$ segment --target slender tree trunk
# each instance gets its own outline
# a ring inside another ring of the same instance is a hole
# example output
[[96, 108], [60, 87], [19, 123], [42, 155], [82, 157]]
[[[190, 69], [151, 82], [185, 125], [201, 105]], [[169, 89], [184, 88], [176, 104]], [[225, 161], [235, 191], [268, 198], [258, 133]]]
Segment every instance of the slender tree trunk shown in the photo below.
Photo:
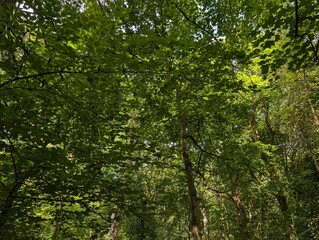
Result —
[[[275, 196], [279, 205], [283, 218], [283, 219], [285, 226], [285, 239], [289, 240], [294, 239], [294, 233], [293, 224], [290, 218], [289, 208], [287, 198], [285, 195], [283, 190], [279, 188], [276, 195]], [[263, 103], [264, 114], [266, 126], [268, 130], [272, 137], [270, 143], [272, 145], [276, 145], [275, 135], [276, 133], [274, 129], [273, 129], [271, 125], [271, 121], [269, 115], [269, 105], [268, 101]], [[279, 186], [280, 184], [280, 178], [276, 170], [273, 166], [268, 168], [268, 171], [271, 177], [272, 182], [275, 186]], [[264, 162], [268, 164], [270, 161], [269, 157], [266, 154], [262, 153], [261, 156]], [[318, 120], [315, 114], [314, 118], [316, 123]], [[313, 108], [311, 110], [313, 115], [315, 112]]]
[[240, 233], [240, 237], [242, 240], [246, 240], [251, 239], [249, 231], [247, 226], [248, 220], [246, 214], [245, 208], [241, 201], [239, 192], [237, 191], [236, 186], [232, 186], [232, 193], [231, 197], [232, 201], [235, 206], [237, 212], [240, 225], [239, 229]]
[[308, 101], [310, 106], [310, 110], [314, 121], [314, 123], [318, 128], [319, 126], [319, 121], [318, 117], [317, 112], [310, 99]]
[[[309, 101], [310, 109], [314, 122], [314, 123], [318, 128], [319, 126], [319, 120], [317, 112], [310, 99], [307, 101]], [[318, 173], [319, 171], [319, 166], [316, 160], [315, 159], [314, 157], [313, 162], [317, 171]]]
[[119, 223], [117, 219], [117, 217], [115, 213], [114, 212], [111, 216], [111, 219], [112, 223], [111, 228], [109, 233], [110, 237], [110, 240], [118, 240], [118, 239]]
[[289, 240], [293, 240], [297, 239], [295, 230], [293, 224], [293, 223], [290, 217], [289, 207], [288, 205], [287, 198], [284, 194], [283, 192], [279, 192], [276, 196], [278, 203], [279, 203], [279, 207], [283, 216], [283, 220], [286, 228], [284, 233], [285, 239]]
[[[205, 206], [200, 207], [203, 221], [203, 226], [204, 236], [205, 240], [209, 240], [209, 232], [208, 219], [207, 215], [206, 208]], [[200, 194], [202, 200], [203, 199], [205, 198], [205, 181], [204, 177], [202, 177], [201, 182], [201, 190]]]
[[60, 223], [61, 215], [63, 208], [63, 196], [60, 196], [60, 201], [56, 203], [56, 211], [54, 221], [54, 228], [52, 238], [52, 240], [54, 240], [58, 239], [58, 236], [60, 227]]
[[183, 159], [187, 181], [188, 188], [190, 201], [189, 200], [191, 215], [191, 233], [194, 240], [201, 240], [200, 229], [200, 210], [199, 208], [197, 192], [195, 187], [193, 175], [192, 163], [189, 156], [188, 149], [188, 145], [186, 127], [182, 126], [181, 130], [182, 138], [182, 143]]
[[203, 222], [204, 232], [205, 240], [209, 240], [209, 231], [208, 224], [208, 220], [206, 212], [206, 208], [204, 207], [202, 208], [201, 209], [202, 216], [203, 218]]
[[140, 240], [145, 240], [146, 238], [145, 229], [145, 225], [144, 220], [142, 217], [140, 220], [140, 226], [141, 228], [140, 233], [139, 237], [140, 235]]

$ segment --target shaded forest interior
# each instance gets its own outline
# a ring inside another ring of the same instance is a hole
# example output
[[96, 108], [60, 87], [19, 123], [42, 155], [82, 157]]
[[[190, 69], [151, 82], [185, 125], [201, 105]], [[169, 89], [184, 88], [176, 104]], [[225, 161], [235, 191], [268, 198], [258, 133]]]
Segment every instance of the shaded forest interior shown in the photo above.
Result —
[[133, 240], [206, 240], [215, 239], [244, 240], [255, 239], [302, 240], [319, 239], [319, 120], [318, 116], [319, 96], [319, 2], [307, 0], [197, 0], [0, 0], [0, 238], [6, 240], [51, 239], [55, 240], [90, 239]]

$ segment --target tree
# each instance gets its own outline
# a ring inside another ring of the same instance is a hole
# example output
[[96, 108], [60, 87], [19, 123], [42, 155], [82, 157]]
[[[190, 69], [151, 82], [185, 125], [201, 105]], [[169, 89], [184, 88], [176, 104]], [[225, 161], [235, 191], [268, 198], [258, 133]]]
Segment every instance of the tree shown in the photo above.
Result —
[[314, 239], [318, 234], [316, 205], [318, 201], [317, 93], [317, 7], [314, 2], [304, 1], [168, 1], [164, 0], [148, 1], [39, 1], [0, 1], [0, 111], [1, 152], [0, 157], [0, 233], [7, 239], [206, 239]]

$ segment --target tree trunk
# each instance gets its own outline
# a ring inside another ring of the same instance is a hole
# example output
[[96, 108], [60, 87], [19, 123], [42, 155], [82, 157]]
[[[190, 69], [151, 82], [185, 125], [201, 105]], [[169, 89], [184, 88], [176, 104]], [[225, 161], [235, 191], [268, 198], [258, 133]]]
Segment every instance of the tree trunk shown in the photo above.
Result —
[[204, 232], [205, 240], [209, 240], [209, 231], [208, 224], [208, 220], [206, 212], [206, 208], [204, 207], [200, 209], [202, 210], [201, 211], [203, 219], [203, 224]]
[[[203, 223], [204, 239], [207, 240], [209, 240], [209, 232], [208, 219], [207, 215], [206, 208], [205, 206], [200, 207], [203, 221]], [[201, 182], [201, 190], [200, 195], [202, 200], [204, 200], [205, 196], [205, 181], [204, 177], [202, 177]]]
[[241, 201], [239, 192], [237, 191], [236, 186], [233, 186], [232, 189], [232, 193], [231, 198], [233, 203], [234, 203], [238, 216], [240, 225], [239, 229], [240, 233], [240, 238], [244, 240], [250, 239], [250, 236], [249, 231], [247, 227], [247, 222], [248, 222], [245, 209], [244, 206]]
[[[309, 101], [310, 109], [314, 122], [314, 123], [318, 128], [319, 126], [319, 120], [317, 112], [310, 99], [307, 101]], [[315, 167], [317, 171], [318, 173], [319, 171], [319, 166], [315, 158], [313, 158], [313, 162]]]
[[317, 112], [310, 99], [307, 101], [309, 102], [311, 114], [313, 118], [314, 122], [314, 123], [318, 128], [319, 126], [319, 121], [318, 117]]
[[[293, 224], [290, 218], [288, 202], [283, 190], [280, 188], [277, 189], [277, 193], [275, 196], [279, 205], [280, 210], [283, 216], [283, 220], [285, 225], [285, 239], [289, 240], [294, 239], [294, 233]], [[266, 126], [268, 130], [272, 137], [270, 143], [270, 144], [275, 146], [276, 144], [275, 135], [276, 133], [274, 129], [272, 128], [271, 123], [269, 116], [269, 105], [268, 101], [263, 103], [264, 114]], [[271, 165], [268, 169], [269, 174], [271, 178], [271, 180], [274, 186], [279, 186], [280, 184], [280, 176], [277, 172], [276, 168], [275, 167]], [[269, 163], [271, 159], [265, 153], [261, 153], [261, 158], [265, 163], [269, 164]], [[316, 113], [311, 104], [311, 111], [313, 115], [315, 122], [316, 124], [318, 120], [318, 118], [316, 118]]]
[[118, 238], [119, 222], [118, 223], [116, 215], [114, 212], [111, 216], [112, 223], [111, 228], [109, 233], [110, 237], [110, 240], [117, 240]]
[[190, 201], [189, 200], [189, 205], [191, 213], [191, 233], [194, 240], [201, 240], [200, 229], [200, 212], [197, 193], [194, 182], [192, 166], [188, 151], [188, 145], [186, 127], [182, 126], [181, 130], [182, 138], [182, 143], [183, 159], [187, 181], [188, 188]]
[[63, 207], [63, 196], [60, 196], [60, 201], [56, 203], [56, 211], [54, 221], [54, 228], [52, 238], [52, 240], [54, 240], [58, 239], [58, 236], [60, 228], [60, 223], [61, 215]]

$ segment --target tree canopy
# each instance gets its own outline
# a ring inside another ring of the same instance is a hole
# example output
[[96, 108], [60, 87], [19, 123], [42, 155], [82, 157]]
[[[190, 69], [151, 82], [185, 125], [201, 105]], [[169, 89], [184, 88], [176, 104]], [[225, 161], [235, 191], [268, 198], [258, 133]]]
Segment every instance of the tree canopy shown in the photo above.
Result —
[[319, 37], [319, 5], [317, 0], [218, 0], [213, 1], [161, 0], [53, 0], [49, 1], [29, 0], [0, 0], [0, 233], [2, 239], [109, 239], [113, 240], [180, 239], [283, 239], [296, 240], [319, 239], [319, 120], [317, 112], [319, 97], [318, 61]]

